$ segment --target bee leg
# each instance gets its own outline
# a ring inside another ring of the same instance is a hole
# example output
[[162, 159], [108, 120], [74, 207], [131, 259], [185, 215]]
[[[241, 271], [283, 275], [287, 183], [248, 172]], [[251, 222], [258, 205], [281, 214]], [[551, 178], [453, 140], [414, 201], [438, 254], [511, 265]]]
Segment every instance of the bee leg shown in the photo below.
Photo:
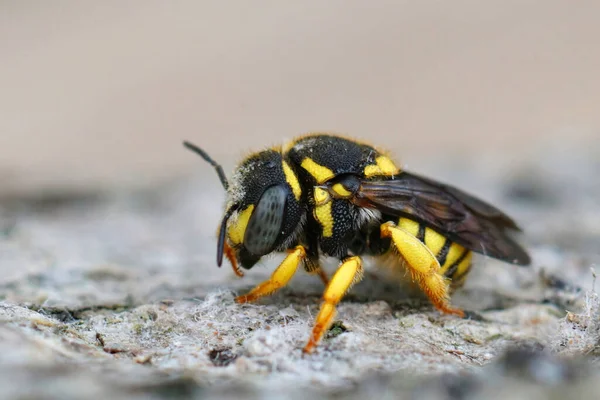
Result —
[[310, 256], [305, 259], [304, 268], [306, 272], [312, 275], [317, 274], [326, 287], [330, 281], [318, 261], [318, 257], [310, 257]]
[[260, 298], [271, 294], [285, 286], [290, 280], [296, 272], [298, 267], [306, 255], [306, 252], [303, 246], [297, 246], [291, 251], [273, 273], [269, 279], [261, 283], [249, 292], [247, 294], [236, 297], [235, 300], [238, 303], [244, 303], [256, 301]]
[[226, 241], [224, 244], [224, 253], [227, 258], [229, 261], [235, 274], [239, 277], [243, 277], [244, 275], [236, 261], [235, 254], [233, 250]]
[[324, 285], [327, 286], [329, 283], [329, 279], [326, 274], [320, 266], [315, 272], [317, 274], [318, 274]]
[[395, 225], [393, 222], [389, 221], [381, 225], [381, 236], [391, 238], [393, 245], [404, 260], [407, 267], [412, 277], [413, 281], [417, 281], [423, 291], [437, 309], [445, 313], [454, 314], [464, 318], [464, 312], [460, 309], [452, 307], [449, 302], [449, 296], [448, 292], [449, 284], [447, 280], [440, 272], [440, 265], [433, 253], [418, 239], [405, 230]]
[[319, 342], [324, 334], [330, 326], [336, 314], [336, 306], [351, 287], [362, 279], [363, 273], [362, 262], [359, 256], [350, 257], [343, 261], [331, 279], [323, 295], [323, 301], [319, 313], [316, 318], [312, 332], [308, 342], [302, 351], [309, 354]]

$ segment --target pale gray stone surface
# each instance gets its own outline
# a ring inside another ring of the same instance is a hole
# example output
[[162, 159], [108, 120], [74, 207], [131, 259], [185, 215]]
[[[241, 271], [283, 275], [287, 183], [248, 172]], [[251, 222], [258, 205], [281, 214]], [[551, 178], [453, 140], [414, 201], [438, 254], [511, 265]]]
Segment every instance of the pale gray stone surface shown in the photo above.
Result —
[[[533, 267], [521, 268], [480, 257], [464, 289], [455, 294], [452, 302], [477, 313], [484, 319], [463, 320], [439, 314], [418, 296], [411, 295], [371, 265], [367, 276], [340, 305], [338, 318], [343, 327], [332, 331], [315, 354], [303, 357], [301, 353], [319, 304], [323, 284], [316, 278], [300, 274], [280, 293], [253, 305], [236, 305], [232, 298], [268, 276], [279, 256], [246, 273], [245, 279], [237, 279], [226, 264], [221, 270], [215, 266], [215, 231], [221, 212], [222, 195], [214, 176], [206, 174], [135, 193], [103, 193], [80, 197], [5, 200], [1, 208], [0, 267], [0, 396], [4, 398], [121, 398], [204, 397], [233, 398], [243, 393], [250, 398], [348, 397], [353, 398], [528, 398], [561, 398], [598, 391], [594, 366], [598, 361], [599, 301], [593, 289], [592, 269], [600, 263], [600, 218], [598, 209], [600, 164], [593, 151], [568, 155], [548, 152], [527, 166], [498, 165], [502, 169], [478, 170], [455, 166], [444, 174], [506, 209], [527, 230], [523, 238], [534, 259]], [[544, 161], [561, 159], [561, 168]], [[515, 346], [525, 350], [504, 354]], [[330, 274], [336, 265], [329, 263], [326, 268]]]

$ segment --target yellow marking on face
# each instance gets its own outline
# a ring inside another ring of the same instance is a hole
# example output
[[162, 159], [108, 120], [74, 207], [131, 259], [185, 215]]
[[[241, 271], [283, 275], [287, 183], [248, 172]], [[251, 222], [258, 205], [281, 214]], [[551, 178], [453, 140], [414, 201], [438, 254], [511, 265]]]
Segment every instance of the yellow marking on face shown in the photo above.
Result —
[[286, 180], [292, 189], [296, 200], [300, 200], [301, 192], [301, 188], [298, 180], [295, 174], [290, 167], [286, 161], [282, 161], [282, 165]]
[[249, 205], [247, 208], [240, 212], [234, 220], [230, 219], [230, 223], [227, 230], [229, 238], [234, 245], [238, 245], [242, 243], [244, 238], [245, 231], [247, 227], [250, 218], [254, 209], [254, 205]]
[[331, 237], [333, 233], [333, 224], [334, 222], [332, 212], [332, 203], [329, 196], [328, 192], [320, 188], [315, 188], [314, 196], [316, 205], [314, 209], [314, 214], [315, 218], [320, 224], [322, 228], [324, 237]]
[[399, 221], [398, 226], [408, 232], [412, 235], [416, 237], [418, 235], [419, 227], [419, 223], [410, 219], [406, 218], [401, 218]]
[[433, 253], [437, 255], [445, 244], [446, 238], [437, 232], [427, 227], [425, 230], [424, 240], [426, 245]]
[[330, 200], [330, 196], [328, 192], [322, 188], [316, 187], [314, 190], [314, 196], [315, 204], [318, 205], [323, 205], [329, 202]]
[[377, 175], [387, 176], [391, 176], [399, 174], [399, 169], [395, 165], [388, 157], [384, 156], [380, 156], [375, 159], [375, 164], [369, 165], [364, 169], [364, 173], [366, 177], [379, 176]]
[[311, 175], [316, 179], [319, 184], [321, 184], [334, 177], [334, 173], [328, 168], [318, 164], [310, 158], [305, 158], [301, 163], [302, 168], [303, 168]]
[[347, 198], [352, 196], [352, 192], [348, 191], [341, 183], [337, 183], [332, 186], [332, 190], [338, 195], [343, 198]]

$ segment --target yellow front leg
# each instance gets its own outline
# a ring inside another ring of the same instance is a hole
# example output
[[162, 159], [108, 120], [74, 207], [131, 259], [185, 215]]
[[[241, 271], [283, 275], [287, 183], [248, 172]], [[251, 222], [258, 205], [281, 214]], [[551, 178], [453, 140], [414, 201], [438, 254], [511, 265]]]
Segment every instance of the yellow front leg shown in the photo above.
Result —
[[304, 259], [306, 255], [306, 251], [303, 246], [298, 246], [293, 250], [291, 251], [273, 273], [268, 280], [258, 285], [247, 294], [236, 297], [235, 300], [238, 303], [244, 303], [256, 301], [260, 298], [271, 294], [285, 286], [291, 279], [297, 270], [299, 265]]
[[438, 261], [432, 251], [417, 238], [405, 230], [397, 226], [392, 221], [381, 224], [381, 236], [391, 238], [393, 244], [404, 260], [409, 270], [414, 281], [417, 281], [421, 288], [436, 308], [443, 312], [458, 315], [464, 318], [464, 311], [450, 306], [448, 291], [449, 284], [445, 277], [440, 273], [440, 266]]
[[356, 256], [347, 259], [341, 264], [334, 275], [331, 279], [323, 295], [323, 303], [317, 316], [315, 322], [310, 338], [304, 349], [304, 353], [310, 353], [319, 342], [324, 334], [330, 326], [336, 313], [336, 306], [342, 298], [354, 284], [360, 281], [363, 275], [362, 262], [360, 258]]

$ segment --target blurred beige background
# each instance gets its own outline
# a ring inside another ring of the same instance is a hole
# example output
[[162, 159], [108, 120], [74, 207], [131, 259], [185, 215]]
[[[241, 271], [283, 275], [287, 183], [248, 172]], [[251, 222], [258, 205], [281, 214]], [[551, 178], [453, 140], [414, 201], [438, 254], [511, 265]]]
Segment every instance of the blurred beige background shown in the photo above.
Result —
[[411, 1], [235, 1], [157, 1], [47, 2], [3, 1], [0, 6], [0, 194], [120, 186], [164, 180], [199, 167], [199, 161], [181, 148], [183, 137], [199, 143], [231, 169], [233, 161], [249, 149], [280, 142], [306, 131], [327, 130], [343, 132], [387, 146], [404, 162], [413, 165], [442, 156], [480, 155], [524, 157], [548, 142], [598, 146], [600, 135], [600, 1], [509, 1], [505, 0]]

